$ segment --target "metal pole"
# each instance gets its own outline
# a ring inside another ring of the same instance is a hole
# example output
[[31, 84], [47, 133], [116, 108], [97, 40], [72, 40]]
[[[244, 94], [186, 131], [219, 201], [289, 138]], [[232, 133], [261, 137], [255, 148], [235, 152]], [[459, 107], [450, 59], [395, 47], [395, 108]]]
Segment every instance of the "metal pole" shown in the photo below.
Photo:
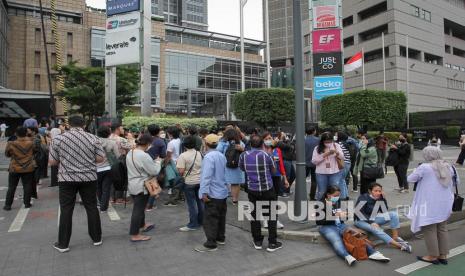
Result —
[[386, 90], [386, 72], [385, 55], [385, 45], [384, 32], [382, 32], [382, 47], [383, 63], [383, 90]]
[[40, 10], [41, 22], [43, 39], [45, 56], [47, 70], [48, 80], [49, 89], [50, 105], [50, 116], [53, 116], [56, 120], [56, 112], [55, 101], [53, 93], [50, 68], [48, 56], [48, 51], [46, 38], [44, 22], [42, 0], [39, 0]]
[[187, 114], [188, 118], [191, 118], [192, 116], [192, 91], [191, 89], [187, 89]]
[[268, 0], [264, 0], [265, 4], [265, 31], [266, 51], [267, 71], [267, 87], [271, 89], [271, 74], [270, 55], [270, 41], [269, 12], [269, 2]]
[[300, 0], [293, 0], [293, 24], [294, 58], [294, 73], [295, 95], [295, 112], [296, 146], [298, 150], [296, 152], [296, 183], [294, 205], [294, 213], [298, 218], [304, 211], [306, 214], [306, 209], [302, 211], [301, 204], [303, 202], [307, 202], [306, 181], [305, 153], [304, 148], [305, 148], [304, 137], [305, 135], [304, 130], [305, 126], [304, 119], [304, 102], [303, 79], [303, 61], [302, 38], [301, 2]]
[[366, 88], [365, 75], [365, 71], [364, 56], [364, 49], [362, 46], [362, 78], [363, 90], [367, 89]]
[[142, 40], [142, 47], [140, 61], [140, 74], [141, 84], [140, 88], [141, 92], [141, 112], [142, 116], [152, 116], [151, 101], [151, 64], [150, 59], [151, 37], [151, 0], [143, 0], [143, 9], [141, 14], [142, 22], [142, 30], [141, 34]]
[[248, 0], [239, 0], [240, 2], [240, 47], [241, 53], [240, 51], [241, 59], [241, 91], [244, 92], [245, 90], [245, 64], [244, 58], [245, 60], [244, 47], [244, 15], [243, 10]]
[[108, 114], [110, 118], [115, 118], [117, 117], [116, 110], [116, 66], [111, 66], [113, 67], [109, 67], [105, 68], [105, 110]]
[[409, 110], [409, 37], [410, 36], [406, 35], [406, 92], [407, 106], [406, 110], [407, 114], [407, 129], [411, 128], [410, 127]]

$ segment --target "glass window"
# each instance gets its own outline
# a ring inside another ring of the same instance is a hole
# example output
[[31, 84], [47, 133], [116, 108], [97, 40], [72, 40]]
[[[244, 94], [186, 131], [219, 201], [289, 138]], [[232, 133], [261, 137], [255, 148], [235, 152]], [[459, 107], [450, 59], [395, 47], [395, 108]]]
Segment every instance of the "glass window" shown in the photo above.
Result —
[[36, 68], [40, 68], [41, 66], [41, 55], [40, 51], [35, 51], [34, 60], [34, 67]]

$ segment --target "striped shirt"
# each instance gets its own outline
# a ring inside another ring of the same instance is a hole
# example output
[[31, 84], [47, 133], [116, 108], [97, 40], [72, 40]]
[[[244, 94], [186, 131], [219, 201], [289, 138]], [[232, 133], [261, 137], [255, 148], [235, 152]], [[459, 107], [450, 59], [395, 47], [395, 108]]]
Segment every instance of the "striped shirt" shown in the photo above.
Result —
[[274, 162], [271, 156], [267, 153], [262, 150], [252, 149], [241, 154], [239, 161], [239, 165], [240, 169], [246, 173], [248, 182], [248, 189], [252, 191], [267, 191], [273, 188], [272, 176], [275, 168]]
[[81, 128], [72, 128], [71, 130], [63, 134], [56, 136], [53, 140], [50, 148], [49, 159], [55, 161], [59, 162], [58, 182], [89, 182], [97, 180], [97, 171], [96, 156], [105, 157], [105, 152], [98, 137], [86, 132]]
[[341, 142], [339, 142], [339, 146], [340, 145], [344, 155], [344, 160], [346, 164], [351, 164], [351, 157], [350, 152], [346, 146], [348, 144]]

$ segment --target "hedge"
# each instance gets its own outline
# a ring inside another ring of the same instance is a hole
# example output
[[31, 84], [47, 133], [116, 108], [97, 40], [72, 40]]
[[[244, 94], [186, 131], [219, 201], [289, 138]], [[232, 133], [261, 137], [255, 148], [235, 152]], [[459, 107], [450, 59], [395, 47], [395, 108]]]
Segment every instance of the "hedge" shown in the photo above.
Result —
[[[401, 132], [384, 132], [384, 136], [387, 138], [388, 138], [389, 143], [391, 143], [391, 144], [397, 141], [398, 141], [399, 137], [401, 134]], [[369, 131], [367, 132], [369, 136], [369, 137], [375, 139], [379, 134], [379, 132], [377, 131]], [[413, 139], [413, 135], [411, 134], [406, 134], [408, 135], [407, 139], [409, 143], [412, 143]]]
[[452, 139], [458, 138], [460, 136], [460, 132], [461, 128], [460, 126], [447, 126], [445, 129], [445, 133], [447, 138]]
[[133, 116], [129, 116], [123, 118], [122, 122], [124, 127], [132, 128], [136, 128], [141, 129], [146, 127], [151, 124], [155, 124], [162, 128], [165, 128], [177, 125], [178, 124], [184, 128], [191, 126], [195, 126], [199, 128], [206, 128], [211, 130], [217, 127], [217, 120], [213, 118], [189, 118], [167, 117], [153, 117]]

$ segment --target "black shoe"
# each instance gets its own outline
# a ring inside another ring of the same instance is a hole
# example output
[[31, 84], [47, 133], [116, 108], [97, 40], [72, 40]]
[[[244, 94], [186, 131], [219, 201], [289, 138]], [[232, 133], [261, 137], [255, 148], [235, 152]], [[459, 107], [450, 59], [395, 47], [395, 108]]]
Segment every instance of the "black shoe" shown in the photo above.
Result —
[[441, 263], [437, 260], [432, 260], [432, 261], [424, 259], [425, 258], [421, 256], [417, 256], [417, 260], [422, 261], [428, 263], [430, 263], [436, 265], [440, 264]]
[[282, 244], [281, 242], [277, 242], [273, 244], [269, 244], [267, 250], [269, 252], [273, 252], [282, 248]]
[[253, 242], [254, 248], [257, 250], [261, 250], [262, 248], [262, 246], [263, 242], [261, 241], [255, 241]]
[[5, 206], [4, 205], [3, 210], [7, 211], [11, 211], [12, 207], [11, 209], [11, 206]]
[[70, 250], [69, 247], [66, 247], [66, 248], [59, 245], [57, 241], [53, 246], [53, 248], [54, 248], [61, 253], [64, 253], [69, 251]]
[[27, 209], [32, 207], [32, 204], [27, 204], [29, 205], [26, 205], [23, 207]]
[[177, 203], [173, 202], [168, 202], [164, 203], [164, 206], [169, 207], [173, 207], [177, 206]]
[[443, 264], [444, 265], [448, 265], [448, 260], [446, 259], [442, 259], [438, 258], [439, 263]]

